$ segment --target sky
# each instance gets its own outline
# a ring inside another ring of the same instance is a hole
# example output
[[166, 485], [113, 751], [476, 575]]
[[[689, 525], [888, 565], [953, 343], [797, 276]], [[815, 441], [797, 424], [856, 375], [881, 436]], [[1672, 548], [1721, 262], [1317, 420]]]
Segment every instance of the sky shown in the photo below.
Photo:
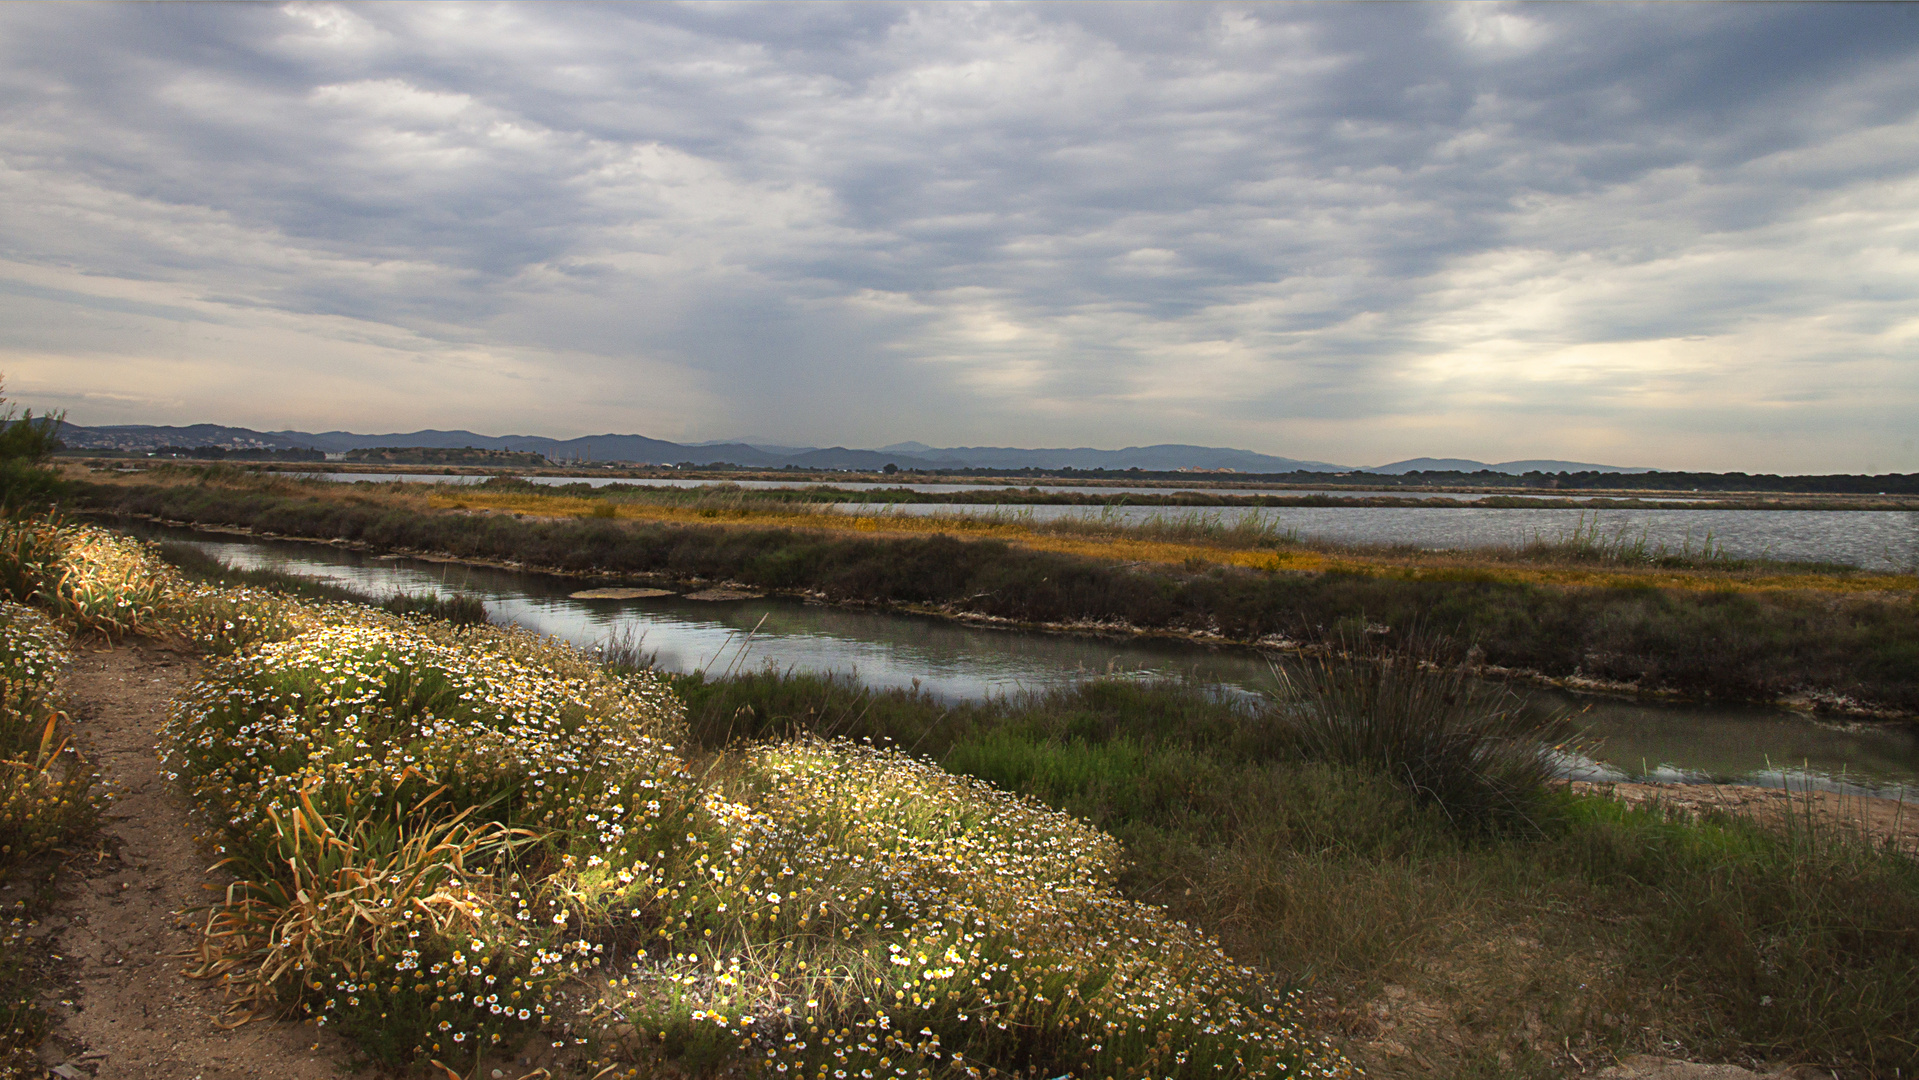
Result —
[[813, 4], [15, 4], [0, 6], [0, 367], [11, 400], [91, 424], [211, 422], [266, 429], [406, 431], [429, 427], [566, 437], [605, 432], [802, 445], [1215, 445], [1363, 466], [1422, 455], [1748, 471], [1919, 472], [1919, 4]]

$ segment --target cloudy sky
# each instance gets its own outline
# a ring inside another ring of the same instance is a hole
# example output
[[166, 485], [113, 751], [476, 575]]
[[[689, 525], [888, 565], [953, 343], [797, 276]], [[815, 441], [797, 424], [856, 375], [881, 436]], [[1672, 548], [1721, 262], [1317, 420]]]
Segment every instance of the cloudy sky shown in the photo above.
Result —
[[1550, 457], [1674, 468], [1919, 471], [1919, 5], [967, 4], [168, 4], [0, 6], [0, 370], [14, 399], [88, 424], [217, 422], [261, 428], [408, 430], [427, 426], [567, 436], [616, 430], [686, 441], [744, 436], [784, 444], [1095, 445], [1195, 442], [1364, 465], [1411, 456]]

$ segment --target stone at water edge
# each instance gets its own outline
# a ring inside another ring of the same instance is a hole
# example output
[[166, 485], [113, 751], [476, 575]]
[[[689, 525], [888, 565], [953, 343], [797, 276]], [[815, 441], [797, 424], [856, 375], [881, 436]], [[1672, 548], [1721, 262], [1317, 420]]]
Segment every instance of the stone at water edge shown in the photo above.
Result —
[[686, 594], [685, 599], [700, 601], [724, 601], [757, 599], [761, 598], [763, 594], [724, 588], [714, 588]]

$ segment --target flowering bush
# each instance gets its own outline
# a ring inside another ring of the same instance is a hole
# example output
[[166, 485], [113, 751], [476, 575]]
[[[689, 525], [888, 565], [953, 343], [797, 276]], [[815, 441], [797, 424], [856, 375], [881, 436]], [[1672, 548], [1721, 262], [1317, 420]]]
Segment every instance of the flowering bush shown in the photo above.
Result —
[[652, 927], [663, 948], [630, 964], [602, 997], [601, 1023], [620, 1057], [635, 1058], [654, 1045], [671, 1051], [746, 1054], [774, 1075], [847, 1078], [1016, 1074], [1039, 1068], [1047, 1076], [1342, 1075], [1350, 1068], [1334, 1050], [1302, 1033], [1290, 999], [1267, 991], [1252, 971], [1233, 965], [1207, 937], [1117, 893], [1110, 883], [1121, 856], [1116, 841], [1075, 819], [896, 753], [858, 745], [807, 740], [751, 749], [732, 762], [729, 776], [703, 793], [700, 833], [633, 915]]
[[[1079, 821], [894, 753], [843, 743], [804, 741], [745, 749], [714, 760], [697, 782], [675, 751], [685, 724], [678, 701], [650, 674], [614, 676], [572, 649], [506, 628], [462, 629], [341, 606], [311, 609], [318, 628], [217, 662], [176, 707], [165, 734], [168, 766], [221, 829], [243, 884], [209, 922], [202, 972], [224, 976], [252, 1008], [287, 1008], [343, 1029], [384, 1059], [470, 1055], [562, 1020], [589, 1019], [607, 1064], [671, 1058], [689, 1070], [746, 1062], [773, 1075], [860, 1077], [1013, 1073], [1339, 1075], [1348, 1067], [1336, 1053], [1299, 1032], [1296, 1010], [1199, 933], [1119, 896], [1110, 883], [1121, 854], [1115, 841]], [[559, 1004], [564, 988], [586, 978], [599, 987], [584, 1016]]]
[[64, 633], [43, 614], [17, 604], [0, 602], [0, 864], [18, 861], [70, 838], [90, 821], [95, 808], [88, 794], [93, 778], [91, 771], [65, 741], [63, 715], [51, 700], [55, 679], [67, 660]]
[[254, 1006], [289, 1005], [323, 1023], [339, 1025], [387, 1059], [489, 1046], [547, 1020], [558, 986], [604, 955], [580, 916], [598, 890], [576, 881], [575, 866], [599, 865], [612, 852], [629, 864], [683, 826], [693, 787], [671, 744], [684, 723], [676, 702], [652, 676], [609, 676], [569, 649], [512, 629], [460, 629], [342, 606], [323, 610], [319, 629], [212, 665], [205, 678], [178, 701], [163, 738], [169, 772], [223, 829], [233, 865], [247, 880], [210, 924], [202, 972], [222, 975]]
[[78, 628], [113, 637], [157, 629], [164, 599], [175, 578], [148, 545], [99, 527], [64, 523], [53, 517], [30, 519], [0, 519], [0, 580], [10, 600], [37, 605]]
[[318, 625], [314, 608], [268, 590], [219, 588], [191, 582], [160, 558], [155, 545], [96, 526], [64, 523], [53, 517], [0, 519], [0, 598], [40, 607], [73, 628], [113, 638], [134, 634], [174, 637], [208, 653], [227, 654], [264, 641], [281, 640]]

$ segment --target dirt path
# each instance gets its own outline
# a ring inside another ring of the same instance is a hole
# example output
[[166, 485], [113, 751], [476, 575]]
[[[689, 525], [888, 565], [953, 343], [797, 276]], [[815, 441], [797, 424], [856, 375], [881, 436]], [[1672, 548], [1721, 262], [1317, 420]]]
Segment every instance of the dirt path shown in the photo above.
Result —
[[216, 1027], [223, 1001], [219, 989], [182, 975], [183, 956], [193, 947], [197, 922], [186, 910], [205, 905], [216, 896], [206, 857], [196, 846], [183, 801], [161, 775], [154, 744], [169, 700], [192, 678], [196, 662], [168, 651], [138, 645], [78, 653], [66, 687], [76, 725], [116, 798], [104, 814], [102, 853], [72, 860], [64, 873], [60, 899], [47, 923], [58, 928], [56, 950], [69, 961], [70, 984], [50, 994], [61, 1023], [40, 1054], [66, 1080], [92, 1075], [99, 1080], [220, 1080], [243, 1077], [306, 1080], [337, 1078], [338, 1046], [311, 1029], [288, 1023], [254, 1023], [229, 1031]]

